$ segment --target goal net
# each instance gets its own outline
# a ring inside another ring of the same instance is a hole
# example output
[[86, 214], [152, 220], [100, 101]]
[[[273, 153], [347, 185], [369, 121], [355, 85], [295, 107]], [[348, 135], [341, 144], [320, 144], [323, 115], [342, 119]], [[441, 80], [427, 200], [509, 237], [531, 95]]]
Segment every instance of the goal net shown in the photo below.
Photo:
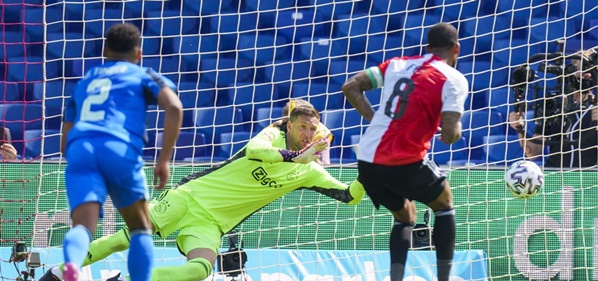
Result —
[[[468, 78], [470, 90], [462, 120], [463, 138], [450, 146], [431, 139], [430, 158], [447, 170], [455, 201], [457, 232], [453, 280], [598, 280], [598, 206], [598, 173], [595, 166], [554, 169], [544, 167], [545, 183], [542, 194], [527, 200], [516, 199], [505, 189], [504, 170], [512, 163], [526, 158], [515, 130], [507, 123], [509, 114], [522, 104], [525, 131], [530, 137], [538, 124], [560, 126], [565, 119], [557, 116], [568, 108], [561, 97], [571, 84], [558, 76], [574, 61], [557, 53], [571, 54], [598, 46], [598, 8], [589, 1], [497, 0], [484, 2], [469, 0], [352, 1], [348, 0], [98, 1], [76, 1], [4, 0], [0, 2], [0, 127], [7, 127], [19, 155], [16, 160], [0, 159], [0, 280], [13, 280], [27, 267], [25, 263], [10, 264], [11, 249], [16, 241], [25, 241], [31, 251], [39, 253], [43, 267], [35, 269], [38, 276], [62, 260], [61, 244], [70, 222], [64, 187], [65, 162], [59, 152], [62, 109], [76, 84], [88, 69], [102, 63], [103, 36], [111, 24], [125, 22], [136, 24], [142, 32], [142, 66], [151, 67], [174, 81], [184, 108], [183, 130], [175, 148], [170, 187], [183, 177], [230, 157], [260, 130], [282, 117], [282, 108], [290, 98], [306, 99], [321, 112], [323, 122], [334, 134], [327, 171], [342, 181], [349, 182], [357, 177], [355, 146], [368, 125], [344, 98], [340, 86], [354, 74], [396, 56], [424, 55], [428, 28], [439, 21], [449, 22], [459, 29], [461, 49], [457, 68]], [[387, 210], [375, 210], [367, 197], [357, 206], [347, 206], [307, 189], [287, 194], [250, 217], [235, 229], [249, 258], [241, 280], [389, 280], [388, 238], [393, 221]], [[434, 280], [436, 258], [426, 245], [425, 206], [418, 203], [419, 243], [409, 255], [405, 280]], [[147, 117], [148, 144], [144, 152], [148, 175], [161, 146], [164, 112], [150, 106]], [[126, 272], [125, 254], [118, 254], [85, 269], [85, 279], [104, 280], [117, 269]], [[184, 258], [177, 252], [174, 235], [165, 240], [156, 238], [156, 267], [184, 263]], [[518, 98], [513, 88], [513, 71], [539, 53], [528, 66], [538, 75]], [[95, 238], [110, 235], [125, 225], [108, 201]], [[594, 142], [580, 152], [596, 158], [596, 121], [585, 107], [572, 112], [586, 117], [583, 132], [594, 132]], [[379, 106], [381, 90], [377, 89], [364, 93], [374, 107]], [[558, 152], [547, 148], [534, 161], [542, 165]], [[565, 131], [550, 132], [551, 140], [570, 138]], [[231, 280], [217, 271], [207, 280]], [[230, 247], [226, 235], [222, 241], [223, 252]], [[583, 63], [590, 70], [597, 67], [589, 59]]]

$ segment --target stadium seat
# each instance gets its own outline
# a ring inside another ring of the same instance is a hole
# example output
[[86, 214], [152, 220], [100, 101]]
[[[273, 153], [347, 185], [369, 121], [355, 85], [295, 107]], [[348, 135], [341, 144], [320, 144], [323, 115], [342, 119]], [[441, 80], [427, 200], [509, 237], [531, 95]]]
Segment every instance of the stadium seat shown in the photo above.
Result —
[[287, 46], [287, 40], [277, 32], [276, 34], [272, 34], [265, 32], [257, 32], [253, 33], [246, 33], [239, 35], [239, 41], [237, 49], [238, 55], [256, 65], [272, 64], [276, 59], [284, 59], [287, 55], [287, 49], [291, 48]]
[[507, 17], [498, 15], [500, 16], [490, 16], [470, 18], [461, 23], [460, 28], [461, 38], [467, 38], [471, 37], [475, 39], [475, 45], [474, 53], [480, 53], [489, 52], [492, 48], [494, 41], [502, 39], [506, 40], [512, 38], [510, 22]]
[[90, 69], [95, 66], [101, 65], [103, 62], [103, 60], [99, 58], [92, 58], [90, 59], [83, 59], [73, 60], [71, 61], [72, 65], [71, 72], [72, 77], [83, 77], [86, 72]]
[[[180, 53], [183, 57], [184, 61], [186, 56], [188, 56], [195, 55], [193, 56], [201, 55], [201, 58], [216, 58], [218, 50], [219, 39], [218, 35], [185, 35], [183, 36], [178, 36], [173, 38], [173, 53]], [[199, 62], [196, 63], [199, 65]]]
[[[42, 155], [45, 157], [59, 157], [60, 148], [61, 136], [60, 130], [42, 130], [36, 129], [34, 130], [26, 130], [24, 134], [25, 150], [25, 157], [37, 158]], [[43, 152], [42, 149], [42, 139], [44, 144], [43, 147]]]
[[341, 85], [346, 82], [349, 78], [358, 73], [372, 66], [379, 65], [374, 63], [367, 63], [366, 61], [353, 59], [348, 61], [344, 60], [331, 61], [329, 67], [328, 76], [331, 82], [337, 84]]
[[46, 128], [53, 129], [59, 129], [61, 125], [63, 109], [66, 104], [68, 96], [71, 96], [76, 86], [76, 82], [67, 80], [57, 80], [45, 82], [46, 92], [43, 92], [44, 82], [34, 83], [32, 95], [27, 96], [27, 100], [32, 101], [40, 102], [43, 100], [45, 104], [45, 118], [46, 116], [45, 124]]
[[[360, 14], [352, 13], [354, 14], [339, 16], [337, 20], [333, 22], [333, 31], [336, 38], [348, 38], [349, 54], [357, 54], [365, 52], [368, 41], [368, 35], [386, 35], [388, 15], [370, 15], [366, 13], [358, 13]], [[383, 46], [377, 46], [380, 48]]]
[[300, 98], [308, 101], [319, 111], [343, 108], [344, 102], [344, 96], [341, 92], [341, 84], [309, 83], [297, 83], [293, 85], [291, 97], [296, 98]]
[[194, 113], [195, 126], [198, 132], [205, 134], [207, 144], [213, 144], [217, 143], [219, 135], [226, 132], [238, 132], [243, 131], [243, 114], [241, 109], [230, 107], [217, 107], [213, 108], [197, 108]]
[[493, 54], [493, 58], [508, 65], [514, 66], [524, 64], [528, 59], [528, 58], [535, 54], [542, 52], [538, 47], [540, 45], [528, 45], [526, 39], [500, 39], [494, 41], [492, 46]]
[[142, 43], [141, 47], [143, 51], [143, 56], [146, 57], [148, 56], [164, 54], [164, 55], [169, 54], [176, 53], [176, 50], [173, 45], [173, 41], [181, 37], [173, 37], [175, 38], [167, 37], [156, 37], [158, 36], [149, 37], [145, 36], [141, 39]]
[[[427, 3], [426, 11], [430, 11], [436, 15], [440, 17], [443, 22], [449, 22], [457, 20], [463, 20], [469, 18], [473, 18], [477, 16], [481, 16], [485, 14], [480, 6], [479, 1], [446, 0], [428, 0]], [[500, 2], [506, 2], [505, 0]]]
[[48, 33], [47, 36], [46, 59], [82, 58], [85, 57], [94, 56], [101, 57], [101, 51], [96, 48], [96, 43], [101, 40], [94, 40], [84, 39], [82, 33]]
[[170, 10], [165, 10], [163, 11], [151, 11], [147, 13], [145, 35], [152, 36], [179, 36], [187, 34], [199, 34], [200, 18], [196, 16], [182, 16], [180, 11]]
[[493, 68], [490, 62], [484, 61], [477, 61], [473, 62], [469, 61], [459, 61], [457, 64], [457, 69], [468, 79], [471, 88], [473, 89], [474, 93], [480, 92], [486, 90], [490, 87], [494, 88], [503, 86], [508, 84], [509, 70], [507, 67], [497, 68]]
[[[330, 0], [307, 0], [306, 4], [322, 17], [322, 20], [327, 21], [333, 20], [339, 16], [347, 15], [354, 11], [358, 8], [359, 1]], [[369, 11], [369, 8], [366, 10]], [[367, 4], [369, 5], [369, 1]]]
[[[8, 82], [19, 82], [24, 83], [39, 82], [43, 80], [43, 70], [44, 62], [43, 58], [39, 57], [27, 56], [29, 57], [6, 57], [8, 61], [6, 74]], [[58, 64], [45, 63], [46, 71], [46, 79], [56, 77], [58, 73]]]
[[408, 11], [422, 11], [425, 6], [426, 0], [411, 0], [409, 1], [372, 1], [373, 7], [372, 7], [375, 12], [381, 14], [386, 14], [405, 13]]
[[488, 163], [493, 164], [499, 165], [510, 164], [518, 160], [521, 160], [525, 157], [524, 152], [519, 142], [519, 139], [517, 135], [491, 135], [489, 136], [484, 136], [484, 148], [485, 158]]
[[8, 101], [19, 101], [24, 99], [18, 89], [17, 85], [14, 83], [12, 83], [0, 81], [0, 103], [4, 103]]
[[219, 58], [217, 59], [203, 59], [200, 63], [200, 69], [202, 77], [220, 87], [243, 82], [250, 82], [249, 80], [252, 76], [253, 72], [252, 63], [246, 60], [240, 59], [233, 59]]
[[99, 9], [93, 9], [85, 8], [83, 12], [84, 14], [84, 24], [86, 35], [93, 35], [85, 38], [94, 37], [98, 37], [102, 38], [105, 34], [109, 28], [111, 26], [118, 23], [122, 23], [125, 19], [129, 19], [130, 15], [127, 11], [123, 11], [118, 9], [107, 9], [103, 8]]
[[19, 103], [15, 104], [0, 104], [0, 127], [5, 127], [10, 130], [13, 142], [12, 143], [20, 154], [23, 155], [23, 147], [24, 132], [27, 130], [42, 129], [43, 109], [42, 105], [39, 103]]
[[257, 116], [257, 109], [265, 107], [277, 107], [280, 103], [278, 90], [276, 86], [270, 83], [265, 84], [241, 83], [235, 86], [231, 85], [226, 89], [227, 103], [241, 109], [243, 113], [243, 121], [249, 121], [254, 120]]
[[[426, 14], [422, 12], [407, 13], [404, 20], [405, 24], [403, 30], [405, 37], [416, 43], [420, 43], [426, 42], [426, 38], [428, 29], [433, 25], [440, 22], [440, 17], [436, 15], [432, 14]], [[400, 1], [392, 1], [392, 3], [397, 2], [402, 2]]]
[[[181, 131], [177, 140], [175, 146], [173, 153], [173, 160], [182, 160], [186, 158], [193, 157], [199, 157], [206, 156], [206, 148], [207, 150], [205, 135], [199, 132], [195, 132]], [[163, 132], [158, 132], [157, 137], [156, 148], [159, 149], [162, 147], [163, 137]]]
[[234, 50], [238, 41], [238, 35], [249, 31], [253, 32], [257, 31], [257, 21], [258, 13], [222, 13], [217, 15], [208, 16], [209, 26], [209, 34], [218, 33], [221, 37], [221, 50]]
[[237, 6], [232, 4], [232, 0], [223, 0], [221, 1], [184, 1], [184, 11], [189, 11], [190, 14], [206, 16], [207, 15], [211, 15], [218, 14], [225, 11], [230, 11], [230, 6]]
[[25, 33], [20, 31], [18, 32], [12, 31], [3, 32], [2, 37], [0, 37], [0, 42], [2, 42], [2, 48], [0, 48], [0, 52], [4, 55], [2, 56], [6, 58], [18, 57], [22, 57], [25, 53], [28, 47], [25, 43], [31, 41], [29, 36]]
[[177, 73], [181, 71], [186, 71], [186, 69], [183, 69], [179, 66], [180, 62], [178, 56], [161, 56], [155, 57], [146, 57], [142, 58], [141, 62], [141, 66], [146, 67], [150, 67], [160, 74], [173, 74]]
[[504, 122], [505, 118], [498, 112], [487, 110], [482, 110], [480, 111], [465, 111], [461, 118], [463, 136], [468, 140], [468, 146], [472, 151], [472, 155], [470, 160], [481, 159], [483, 152], [481, 149], [483, 144], [483, 137], [491, 135], [501, 135], [505, 134]]
[[292, 10], [287, 10], [279, 11], [278, 14], [275, 25], [277, 35], [281, 35], [287, 39], [286, 42], [297, 42], [305, 38], [314, 38], [326, 35], [324, 31], [324, 26], [322, 23], [322, 16], [309, 9], [294, 9]]
[[225, 133], [221, 133], [219, 142], [220, 150], [220, 157], [228, 159], [229, 158], [236, 153], [246, 145], [248, 141], [252, 138], [254, 134], [247, 132], [229, 132]]
[[283, 107], [273, 107], [269, 108], [261, 108], [257, 109], [257, 112], [254, 129], [250, 132], [256, 133], [259, 132], [274, 122], [282, 118]]
[[314, 39], [308, 38], [302, 38], [300, 43], [298, 43], [299, 55], [295, 60], [309, 60], [314, 66], [311, 74], [314, 76], [323, 76], [327, 75], [328, 64], [331, 59], [344, 59], [348, 54], [348, 38], [318, 38]]
[[44, 32], [44, 26], [42, 22], [44, 12], [43, 7], [39, 6], [29, 6], [25, 5], [23, 11], [23, 21], [25, 24], [25, 30], [30, 37], [35, 38], [43, 38]]
[[440, 137], [436, 134], [431, 140], [431, 147], [429, 151], [429, 158], [439, 165], [443, 165], [454, 161], [467, 160], [468, 156], [468, 151], [465, 137], [463, 137], [457, 141], [450, 145], [445, 143], [438, 139]]
[[347, 158], [351, 157], [351, 135], [362, 135], [365, 129], [367, 123], [355, 109], [351, 109], [349, 110], [335, 110], [322, 112], [321, 120], [323, 124], [329, 128], [334, 137], [331, 147], [331, 158]]
[[312, 71], [313, 67], [311, 61], [288, 61], [282, 60], [280, 61], [276, 61], [274, 64], [265, 66], [264, 71], [266, 78], [266, 82], [272, 82], [278, 89], [280, 96], [289, 96], [292, 84], [308, 82], [310, 77], [312, 77]]
[[569, 23], [566, 19], [562, 18], [552, 17], [548, 18], [544, 17], [535, 17], [530, 20], [528, 32], [529, 34], [530, 42], [540, 42], [547, 41], [551, 42], [572, 36], [575, 32], [575, 25]]
[[367, 63], [370, 64], [370, 63], [379, 64], [385, 61], [394, 57], [399, 57], [403, 56], [403, 46], [410, 46], [416, 44], [409, 38], [404, 38], [401, 33], [394, 32], [396, 33], [368, 36], [366, 49], [368, 58]]
[[178, 91], [179, 97], [185, 109], [192, 109], [200, 107], [208, 107], [215, 106], [216, 93], [216, 89], [214, 85], [210, 83], [204, 82], [180, 82], [178, 86]]
[[514, 100], [514, 94], [509, 87], [501, 87], [499, 88], [495, 88], [485, 91], [486, 98], [485, 98], [488, 104], [490, 110], [498, 112], [506, 119], [508, 118], [508, 113], [511, 106]]

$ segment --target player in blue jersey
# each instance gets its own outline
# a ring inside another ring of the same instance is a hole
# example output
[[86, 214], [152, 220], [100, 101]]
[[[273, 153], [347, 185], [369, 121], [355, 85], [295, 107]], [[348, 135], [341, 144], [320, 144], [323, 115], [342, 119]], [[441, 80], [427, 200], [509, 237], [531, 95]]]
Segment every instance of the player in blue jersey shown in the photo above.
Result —
[[108, 194], [130, 229], [130, 249], [128, 266], [132, 281], [150, 280], [153, 257], [152, 225], [148, 209], [146, 179], [143, 169], [142, 151], [144, 144], [146, 109], [148, 105], [157, 103], [165, 112], [163, 147], [155, 166], [154, 183], [160, 189], [164, 187], [169, 177], [169, 163], [182, 121], [182, 105], [175, 92], [175, 86], [170, 80], [149, 69], [136, 65], [141, 57], [139, 28], [130, 24], [118, 24], [111, 27], [106, 34], [104, 55], [107, 59], [105, 63], [89, 70], [78, 84], [65, 108], [61, 149], [69, 163], [65, 172], [67, 194], [73, 226], [64, 237], [64, 255], [65, 263], [61, 270], [65, 281], [78, 281], [79, 270], [87, 254], [89, 245], [101, 214], [101, 207]]

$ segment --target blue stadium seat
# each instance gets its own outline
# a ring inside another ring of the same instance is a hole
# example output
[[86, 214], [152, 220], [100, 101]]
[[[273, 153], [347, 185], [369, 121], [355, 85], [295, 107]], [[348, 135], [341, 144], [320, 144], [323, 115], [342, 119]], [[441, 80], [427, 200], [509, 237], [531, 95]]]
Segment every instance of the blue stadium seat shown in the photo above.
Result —
[[403, 56], [403, 46], [410, 46], [416, 44], [409, 38], [403, 38], [402, 33], [394, 33], [392, 34], [386, 34], [369, 36], [367, 40], [367, 44], [366, 49], [368, 58], [367, 63], [379, 64], [385, 61], [394, 57], [399, 57]]
[[289, 47], [287, 45], [287, 40], [283, 36], [276, 34], [271, 34], [264, 32], [257, 32], [253, 33], [245, 33], [240, 35], [237, 51], [240, 56], [256, 65], [272, 64], [276, 60], [286, 58]]
[[153, 55], [168, 54], [176, 53], [177, 48], [173, 50], [174, 46], [173, 45], [173, 41], [181, 37], [173, 37], [175, 38], [167, 37], [162, 37], [154, 36], [150, 37], [144, 36], [142, 39], [142, 43], [141, 47], [143, 52], [144, 57]]
[[575, 23], [573, 26], [577, 31], [582, 30], [588, 30], [597, 26], [590, 21], [598, 19], [598, 9], [596, 9], [596, 3], [589, 1], [558, 1], [558, 5], [560, 5], [560, 14], [555, 16], [559, 16], [562, 18], [564, 14], [568, 20], [568, 25], [572, 25], [571, 22]]
[[362, 135], [365, 130], [367, 122], [362, 117], [354, 108], [349, 110], [341, 110], [323, 111], [321, 119], [323, 124], [329, 128], [334, 137], [333, 143], [331, 145], [331, 158], [347, 158], [351, 157], [351, 135]]
[[426, 10], [428, 12], [430, 11], [435, 14], [439, 16], [443, 22], [450, 22], [456, 20], [463, 20], [469, 18], [473, 18], [477, 16], [481, 16], [485, 14], [483, 10], [481, 9], [479, 1], [446, 0], [428, 0]]
[[498, 88], [493, 88], [485, 92], [486, 100], [490, 110], [498, 112], [506, 119], [508, 118], [508, 113], [512, 107], [512, 103], [514, 100], [513, 93], [509, 87], [502, 87]]
[[141, 61], [141, 66], [146, 67], [150, 67], [159, 73], [164, 74], [170, 74], [177, 73], [181, 71], [186, 71], [186, 69], [182, 69], [179, 65], [180, 61], [178, 56], [159, 56], [157, 57], [143, 57]]
[[493, 54], [493, 58], [508, 65], [514, 66], [522, 64], [526, 62], [530, 56], [545, 51], [540, 49], [537, 45], [528, 45], [526, 39], [501, 39], [494, 41], [492, 46]]
[[332, 61], [329, 66], [328, 76], [331, 82], [341, 85], [346, 82], [349, 78], [358, 73], [368, 68], [378, 64], [372, 63], [367, 63], [366, 61], [353, 59], [354, 60], [345, 61], [347, 60]]
[[218, 86], [229, 86], [227, 85], [243, 82], [249, 82], [252, 77], [253, 71], [252, 63], [246, 60], [240, 59], [235, 59], [220, 58], [216, 59], [205, 59], [200, 62], [200, 69], [202, 77], [212, 83], [214, 83]]
[[504, 165], [505, 163], [509, 165], [513, 162], [524, 159], [524, 152], [519, 142], [519, 139], [517, 135], [491, 135], [489, 136], [484, 136], [484, 146], [485, 160], [489, 163], [500, 165]]
[[293, 85], [291, 97], [296, 98], [300, 98], [308, 101], [319, 111], [330, 109], [338, 109], [343, 108], [344, 102], [344, 96], [340, 90], [342, 85], [338, 84], [312, 83], [297, 83]]
[[[181, 131], [177, 140], [175, 146], [173, 153], [173, 160], [182, 160], [186, 158], [193, 157], [200, 157], [206, 155], [206, 142], [205, 135], [201, 133], [196, 132]], [[159, 149], [162, 147], [163, 137], [163, 132], [158, 132], [156, 140], [156, 148]]]
[[7, 58], [18, 57], [22, 57], [25, 53], [29, 46], [24, 43], [31, 41], [29, 36], [24, 32], [18, 31], [20, 32], [12, 31], [3, 32], [2, 37], [0, 37], [1, 42], [3, 43], [0, 49], [1, 56]]
[[254, 120], [257, 116], [257, 109], [265, 107], [275, 107], [280, 104], [279, 95], [276, 85], [269, 83], [265, 84], [241, 83], [236, 85], [237, 86], [232, 85], [226, 89], [227, 103], [241, 109], [243, 113], [243, 121], [249, 121]]
[[312, 77], [312, 71], [313, 67], [311, 62], [307, 60], [303, 61], [290, 61], [282, 60], [280, 61], [276, 61], [274, 64], [265, 66], [264, 72], [266, 77], [266, 82], [272, 82], [278, 88], [279, 94], [281, 97], [290, 95], [291, 84], [308, 82], [310, 77]]
[[34, 83], [32, 95], [27, 96], [27, 100], [40, 102], [43, 100], [45, 103], [45, 114], [46, 119], [45, 122], [46, 128], [53, 129], [60, 129], [62, 118], [63, 109], [66, 104], [67, 98], [71, 96], [76, 86], [76, 82], [67, 80], [57, 80], [45, 82], [46, 92], [44, 96], [43, 90], [44, 82]]
[[[43, 155], [45, 157], [59, 157], [61, 136], [60, 130], [44, 130], [36, 129], [34, 130], [26, 130], [24, 133], [25, 153], [25, 157], [29, 157], [36, 158]], [[44, 143], [42, 152], [42, 139]]]
[[[10, 23], [22, 23], [21, 18], [23, 6], [21, 5], [5, 5], [5, 1], [3, 1], [3, 7], [0, 11], [0, 17], [2, 17], [2, 22], [6, 24], [10, 25]], [[18, 2], [19, 4], [23, 2]]]
[[252, 0], [244, 1], [247, 10], [252, 11], [257, 11], [262, 12], [286, 10], [295, 7], [296, 0], [284, 0], [274, 1]]
[[411, 0], [409, 1], [372, 1], [373, 7], [372, 7], [375, 12], [381, 14], [405, 13], [408, 11], [412, 11], [417, 10], [422, 11], [425, 6], [426, 0]]
[[[370, 15], [366, 13], [358, 13], [360, 14], [352, 13], [354, 14], [340, 16], [337, 20], [333, 22], [333, 31], [337, 38], [348, 38], [349, 53], [354, 54], [363, 53], [366, 49], [368, 43], [368, 35], [386, 35], [387, 23], [388, 15]], [[378, 46], [380, 49], [382, 46]]]
[[[315, 11], [318, 14], [322, 17], [322, 20], [328, 21], [336, 18], [342, 15], [347, 15], [354, 11], [358, 6], [358, 1], [331, 0], [307, 0], [307, 5]], [[369, 5], [369, 1], [367, 4]]]
[[94, 56], [100, 57], [102, 55], [100, 50], [95, 48], [98, 40], [83, 39], [83, 34], [79, 33], [47, 33], [47, 59], [79, 58]]
[[301, 59], [315, 60], [319, 60], [323, 59], [327, 60], [346, 56], [348, 53], [348, 43], [347, 39], [331, 38], [302, 38], [298, 46], [300, 54]]
[[[11, 131], [12, 143], [17, 149], [18, 152], [22, 152], [23, 146], [24, 132], [27, 130], [42, 129], [43, 108], [41, 104], [37, 103], [20, 103], [16, 104], [0, 104], [0, 127], [6, 127]], [[23, 152], [18, 154], [23, 155]]]
[[491, 135], [501, 135], [505, 134], [505, 117], [503, 117], [501, 113], [487, 110], [482, 110], [480, 111], [465, 111], [461, 118], [463, 136], [468, 140], [468, 146], [472, 151], [472, 155], [470, 160], [480, 159], [483, 155], [482, 144], [483, 146], [483, 137]]
[[[43, 71], [44, 61], [42, 57], [26, 56], [28, 57], [8, 57], [6, 58], [9, 63], [7, 65], [7, 81], [12, 82], [24, 82], [28, 83], [33, 82], [38, 82], [43, 80]], [[46, 78], [56, 78], [59, 72], [57, 64], [45, 63]]]
[[257, 13], [224, 13], [216, 15], [210, 16], [208, 19], [209, 23], [209, 33], [218, 33], [221, 37], [221, 50], [234, 50], [238, 41], [238, 37], [239, 33], [243, 34], [245, 32], [251, 31], [256, 32], [258, 29], [257, 21], [258, 15]]
[[219, 135], [226, 132], [238, 132], [243, 131], [243, 114], [241, 109], [230, 107], [216, 107], [214, 108], [197, 108], [194, 113], [195, 126], [198, 132], [203, 133], [206, 137], [206, 143], [211, 144], [217, 143]]
[[229, 132], [225, 133], [221, 133], [219, 142], [220, 150], [220, 157], [228, 159], [244, 147], [247, 143], [253, 136], [254, 134], [247, 132]]
[[182, 36], [178, 36], [173, 38], [173, 53], [179, 53], [183, 56], [183, 60], [185, 60], [185, 57], [193, 55], [194, 56], [201, 55], [201, 58], [216, 58], [218, 50], [219, 38], [217, 35], [186, 35]]
[[199, 34], [199, 17], [187, 16], [182, 16], [180, 11], [168, 10], [162, 11], [152, 11], [148, 12], [145, 21], [145, 26], [144, 35], [151, 36], [172, 36], [188, 34]]
[[506, 67], [498, 68], [492, 68], [490, 62], [482, 61], [470, 62], [472, 61], [459, 61], [457, 64], [457, 68], [468, 80], [471, 88], [476, 92], [488, 89], [490, 87], [500, 87], [508, 84], [508, 79], [510, 70]]
[[551, 17], [547, 19], [546, 17], [535, 17], [531, 19], [528, 30], [529, 34], [530, 42], [539, 42], [548, 41], [550, 42], [572, 36], [576, 32], [575, 25], [571, 24], [564, 18]]
[[324, 26], [322, 23], [322, 16], [309, 9], [299, 9], [297, 10], [287, 10], [279, 11], [275, 25], [277, 35], [283, 35], [287, 40], [287, 42], [297, 42], [305, 38], [314, 38], [326, 35], [324, 31]]
[[460, 31], [462, 38], [474, 37], [475, 41], [475, 53], [481, 53], [490, 51], [495, 40], [505, 39], [510, 39], [513, 37], [511, 31], [511, 22], [507, 17], [498, 15], [500, 16], [491, 16], [470, 18], [461, 23], [460, 27]]
[[257, 109], [256, 122], [254, 128], [253, 133], [257, 133], [274, 122], [282, 118], [283, 107], [273, 107], [269, 108], [261, 108]]
[[[88, 35], [94, 35], [91, 37], [98, 37], [102, 38], [105, 34], [110, 26], [118, 23], [122, 23], [126, 19], [130, 19], [130, 14], [126, 11], [121, 10], [117, 9], [90, 9], [86, 7], [83, 12], [85, 24], [84, 23], [85, 31]], [[87, 38], [91, 36], [87, 36]]]
[[23, 100], [23, 98], [18, 89], [17, 85], [14, 83], [12, 83], [0, 81], [0, 103], [4, 103], [7, 101], [18, 101]]
[[467, 160], [468, 156], [468, 150], [465, 137], [463, 137], [454, 143], [449, 145], [445, 143], [438, 139], [439, 135], [435, 135], [431, 141], [431, 147], [429, 153], [429, 158], [439, 165], [443, 165], [455, 161]]
[[83, 77], [86, 72], [90, 69], [95, 66], [101, 65], [102, 63], [102, 59], [98, 58], [94, 58], [92, 59], [84, 59], [72, 60], [71, 76], [76, 77]]
[[231, 0], [222, 0], [220, 1], [184, 1], [184, 7], [183, 11], [187, 11], [191, 14], [204, 16], [218, 14], [225, 11], [230, 11], [231, 7], [235, 8], [237, 4], [233, 4]]
[[39, 6], [31, 6], [25, 5], [23, 10], [24, 14], [23, 16], [23, 20], [25, 24], [24, 26], [27, 34], [33, 38], [43, 38], [44, 30], [44, 26], [42, 22], [43, 18], [43, 7]]
[[590, 19], [589, 24], [590, 26], [588, 34], [590, 39], [598, 40], [598, 19]]
[[[432, 14], [427, 14], [420, 12], [416, 12], [414, 13], [408, 13], [405, 17], [405, 23], [403, 31], [406, 38], [410, 38], [414, 42], [421, 44], [427, 41], [426, 38], [428, 29], [433, 25], [440, 22], [440, 17], [436, 15]], [[400, 1], [391, 1], [394, 2], [402, 2]]]
[[216, 89], [214, 85], [210, 83], [204, 82], [180, 82], [178, 86], [178, 91], [179, 97], [185, 109], [189, 108], [208, 107], [215, 106], [216, 93]]

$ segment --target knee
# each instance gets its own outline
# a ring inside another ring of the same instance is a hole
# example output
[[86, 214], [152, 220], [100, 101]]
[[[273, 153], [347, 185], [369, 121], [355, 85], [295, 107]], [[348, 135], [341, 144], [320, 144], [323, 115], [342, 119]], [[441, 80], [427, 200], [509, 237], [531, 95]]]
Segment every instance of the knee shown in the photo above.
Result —
[[415, 224], [416, 218], [416, 216], [417, 218], [415, 205], [411, 202], [410, 201], [406, 201], [404, 206], [401, 210], [392, 212], [393, 216], [394, 216], [395, 220], [408, 224]]

